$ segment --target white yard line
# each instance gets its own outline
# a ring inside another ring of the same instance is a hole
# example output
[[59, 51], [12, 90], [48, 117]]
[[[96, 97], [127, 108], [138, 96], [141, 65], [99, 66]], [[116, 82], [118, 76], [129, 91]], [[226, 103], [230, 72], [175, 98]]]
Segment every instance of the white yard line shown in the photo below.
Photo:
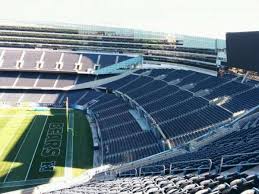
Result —
[[4, 180], [4, 184], [5, 183], [13, 167], [14, 163], [16, 160], [18, 156], [20, 151], [23, 146], [24, 143], [27, 138], [27, 137], [29, 134], [31, 130], [33, 125], [34, 125], [35, 121], [37, 118], [37, 116], [35, 116], [35, 118], [33, 120], [32, 124], [31, 124], [29, 129], [27, 133], [26, 134], [26, 135], [23, 140], [21, 146], [20, 146], [16, 155], [12, 163], [10, 168], [9, 169], [7, 174]]
[[31, 160], [30, 163], [28, 170], [26, 174], [26, 176], [24, 180], [26, 181], [28, 177], [32, 163], [34, 159], [38, 146], [42, 136], [44, 129], [48, 119], [48, 116], [47, 116], [43, 126], [42, 129], [41, 133], [39, 138], [35, 149]]

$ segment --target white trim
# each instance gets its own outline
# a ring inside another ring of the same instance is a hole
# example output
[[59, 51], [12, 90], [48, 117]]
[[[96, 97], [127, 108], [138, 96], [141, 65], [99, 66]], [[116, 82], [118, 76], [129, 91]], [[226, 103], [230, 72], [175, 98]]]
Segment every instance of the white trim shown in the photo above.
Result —
[[60, 76], [60, 73], [57, 77], [57, 78], [52, 88], [56, 88], [56, 86], [59, 80]]
[[12, 86], [12, 88], [14, 88], [18, 81], [21, 75], [21, 73], [19, 73], [15, 81]]
[[3, 59], [5, 52], [5, 50], [2, 50], [0, 57], [0, 66], [1, 68], [4, 61]]
[[74, 85], [76, 85], [78, 81], [80, 75], [77, 75], [73, 84]]
[[101, 54], [99, 54], [97, 60], [96, 64], [99, 65], [100, 60], [101, 58]]
[[115, 60], [115, 64], [118, 63], [119, 59], [119, 56], [117, 55]]
[[37, 86], [38, 81], [40, 80], [41, 75], [40, 73], [35, 81], [34, 86], [33, 84], [33, 88]]
[[20, 97], [17, 101], [19, 104], [21, 102], [26, 92], [25, 92], [23, 93], [22, 93]]
[[42, 94], [42, 95], [39, 100], [39, 103], [41, 103], [44, 98], [46, 94]]
[[19, 61], [23, 61], [24, 57], [26, 53], [24, 49], [23, 51]]

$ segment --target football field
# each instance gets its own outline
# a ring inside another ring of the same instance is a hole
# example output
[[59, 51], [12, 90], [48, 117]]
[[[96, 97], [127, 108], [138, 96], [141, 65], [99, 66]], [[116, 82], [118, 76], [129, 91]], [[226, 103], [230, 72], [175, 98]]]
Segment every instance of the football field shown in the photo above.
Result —
[[88, 122], [82, 112], [78, 111], [70, 110], [67, 118], [66, 110], [62, 109], [37, 110], [25, 108], [13, 108], [3, 109], [0, 109], [0, 192], [17, 189], [24, 186], [35, 185], [49, 182], [53, 178], [69, 177], [79, 175], [87, 169], [92, 167], [93, 154], [91, 129]]

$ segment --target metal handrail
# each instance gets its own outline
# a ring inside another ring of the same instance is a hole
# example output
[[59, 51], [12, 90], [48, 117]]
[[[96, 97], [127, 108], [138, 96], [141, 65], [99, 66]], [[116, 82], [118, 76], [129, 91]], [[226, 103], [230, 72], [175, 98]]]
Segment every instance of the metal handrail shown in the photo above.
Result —
[[224, 155], [221, 157], [221, 161], [220, 166], [219, 173], [221, 173], [223, 167], [230, 167], [243, 166], [258, 165], [259, 165], [259, 162], [255, 163], [249, 163], [241, 164], [243, 163], [233, 164], [225, 164], [224, 166], [224, 158], [229, 157], [242, 156], [251, 155], [258, 154], [259, 156], [259, 152], [249, 152], [247, 153], [242, 153], [234, 154]]
[[133, 172], [133, 170], [136, 172], [134, 174], [128, 173], [127, 174], [128, 171], [125, 172], [127, 173], [123, 172], [120, 172], [118, 173], [119, 177], [128, 176], [133, 176], [131, 175], [137, 176], [138, 174], [138, 170], [137, 169], [132, 169]]
[[171, 175], [173, 171], [176, 172], [174, 171], [179, 171], [185, 170], [187, 169], [183, 168], [182, 168], [175, 170], [177, 169], [171, 169], [173, 168], [173, 164], [180, 164], [191, 163], [195, 162], [195, 163], [203, 161], [207, 161], [209, 162], [209, 166], [208, 167], [198, 168], [188, 168], [187, 170], [194, 170], [202, 169], [207, 170], [205, 169], [209, 170], [209, 174], [210, 172], [212, 167], [212, 163], [213, 164], [211, 159], [202, 159], [198, 160], [195, 160], [185, 161], [170, 163], [170, 173]]
[[[142, 176], [140, 175], [151, 174], [156, 174], [160, 173], [161, 175], [165, 174], [165, 169], [166, 171], [165, 165], [150, 165], [152, 166], [148, 166], [140, 167], [139, 170], [139, 175]], [[151, 171], [143, 172], [144, 169], [152, 168], [156, 168], [157, 167], [161, 167], [164, 169], [159, 172], [157, 172]]]

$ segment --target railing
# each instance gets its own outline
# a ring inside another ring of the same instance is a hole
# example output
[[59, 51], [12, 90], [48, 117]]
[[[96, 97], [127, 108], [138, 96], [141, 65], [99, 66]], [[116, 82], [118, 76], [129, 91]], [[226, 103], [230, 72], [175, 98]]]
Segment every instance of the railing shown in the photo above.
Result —
[[[254, 166], [259, 165], [259, 152], [251, 152], [247, 153], [244, 153], [228, 155], [223, 155], [221, 158], [221, 160], [219, 172], [220, 174], [224, 169], [225, 168], [232, 168], [237, 167], [237, 170], [241, 171], [241, 168], [246, 167], [250, 167]], [[255, 156], [254, 160], [245, 160], [248, 158], [254, 157], [252, 156]], [[229, 161], [231, 162], [228, 162]]]
[[164, 175], [166, 170], [165, 166], [163, 165], [153, 165], [151, 166], [145, 166], [140, 168], [139, 170], [139, 174], [140, 176], [143, 175], [143, 176], [148, 175], [152, 175], [159, 174]]
[[[209, 172], [211, 171], [212, 165], [212, 160], [210, 159], [202, 159], [200, 160], [192, 160], [188, 161], [176, 162], [170, 164], [170, 174], [171, 174], [184, 171], [198, 171], [205, 170]], [[198, 167], [182, 168], [177, 168], [177, 165], [180, 166], [183, 164], [186, 166], [186, 164], [196, 164], [200, 162], [201, 164], [202, 165]], [[208, 166], [203, 165], [204, 162], [207, 162]]]
[[[213, 164], [211, 159], [202, 159], [198, 160], [195, 160], [185, 161], [170, 163], [170, 169], [169, 167], [170, 174], [186, 171], [199, 171], [197, 172], [205, 171], [210, 172], [212, 168], [212, 164]], [[137, 168], [133, 169], [133, 168], [127, 171], [120, 169], [118, 169], [114, 172], [116, 173], [120, 176], [133, 176], [152, 175], [159, 174], [163, 175], [165, 174], [167, 169], [166, 169], [165, 165], [152, 165], [148, 166], [140, 167], [138, 171]], [[187, 163], [188, 164], [196, 164], [194, 165], [201, 164], [197, 167], [186, 168]], [[186, 167], [182, 168], [175, 168], [180, 165], [184, 165]], [[111, 170], [108, 174], [112, 174]], [[133, 172], [134, 170], [134, 174]]]
[[161, 152], [157, 154], [146, 157], [142, 159], [137, 160], [132, 162], [119, 165], [115, 166], [112, 166], [109, 170], [108, 174], [117, 174], [128, 171], [134, 169], [149, 165], [162, 160], [166, 160], [167, 159], [175, 156], [180, 155], [186, 152], [187, 151], [176, 149], [178, 148], [175, 148], [167, 151]]
[[133, 169], [125, 172], [120, 172], [118, 173], [119, 177], [125, 177], [134, 176], [138, 176], [138, 170], [137, 169]]

